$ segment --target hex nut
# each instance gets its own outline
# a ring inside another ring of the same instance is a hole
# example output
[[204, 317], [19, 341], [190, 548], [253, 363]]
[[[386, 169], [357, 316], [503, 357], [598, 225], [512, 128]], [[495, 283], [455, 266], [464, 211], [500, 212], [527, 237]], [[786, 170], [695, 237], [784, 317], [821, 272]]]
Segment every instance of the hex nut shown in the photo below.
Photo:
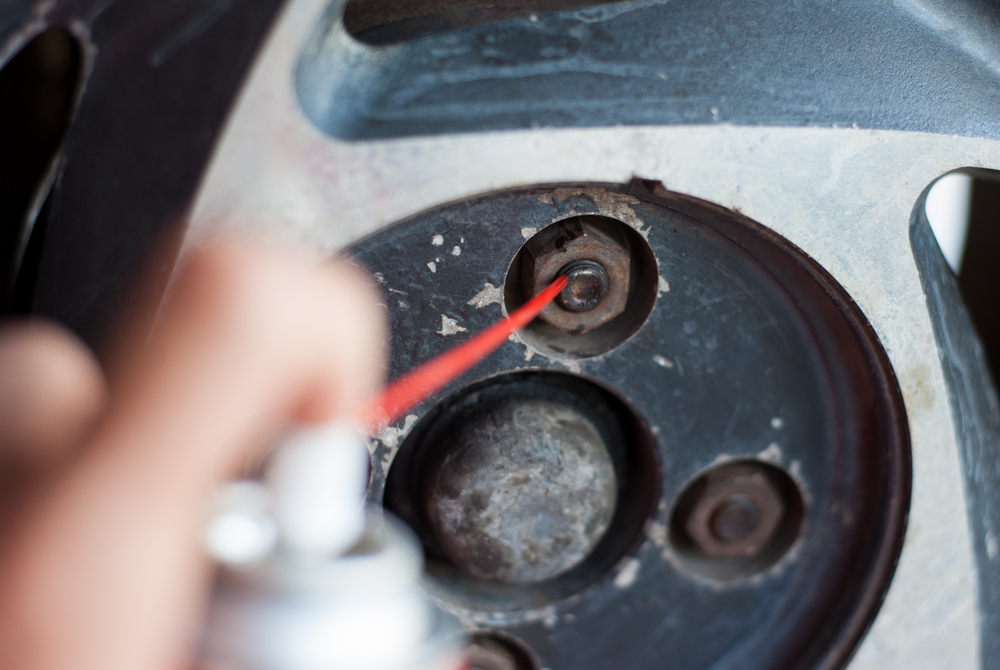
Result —
[[598, 305], [586, 311], [572, 312], [553, 302], [540, 313], [540, 318], [558, 329], [572, 333], [584, 333], [606, 323], [625, 312], [629, 290], [631, 266], [628, 242], [598, 217], [582, 216], [552, 224], [525, 242], [521, 284], [525, 287], [526, 299], [544, 290], [558, 275], [563, 268], [574, 261], [589, 260], [602, 266], [608, 278], [607, 293]]
[[756, 556], [769, 542], [785, 515], [785, 505], [780, 494], [771, 480], [759, 467], [749, 464], [743, 467], [709, 475], [708, 479], [684, 522], [684, 527], [689, 537], [705, 556], [712, 558], [746, 558]]

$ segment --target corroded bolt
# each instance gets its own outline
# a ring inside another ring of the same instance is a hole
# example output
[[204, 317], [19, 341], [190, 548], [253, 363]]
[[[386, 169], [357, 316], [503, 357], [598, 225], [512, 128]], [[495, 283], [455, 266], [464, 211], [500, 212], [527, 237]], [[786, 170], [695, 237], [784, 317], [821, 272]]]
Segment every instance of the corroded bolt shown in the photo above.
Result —
[[743, 495], [736, 494], [724, 500], [715, 510], [711, 517], [710, 524], [713, 535], [723, 542], [733, 542], [742, 540], [751, 534], [757, 527], [761, 516], [760, 511], [754, 503]]
[[786, 513], [784, 500], [763, 467], [755, 463], [725, 465], [707, 474], [705, 483], [693, 505], [685, 514], [682, 522], [690, 538], [705, 556], [712, 558], [752, 557], [757, 555], [773, 537]]
[[599, 263], [589, 260], [578, 260], [568, 264], [561, 269], [558, 274], [567, 276], [569, 281], [567, 285], [555, 300], [562, 308], [575, 313], [586, 312], [595, 308], [603, 301], [607, 294], [609, 286], [609, 281], [606, 271]]
[[[552, 283], [566, 268], [582, 261], [594, 262], [603, 270], [607, 287], [599, 300], [592, 300], [582, 291], [595, 281], [592, 275], [588, 278], [581, 274], [580, 298], [578, 302], [573, 299], [572, 291], [563, 291], [562, 300], [555, 300], [538, 315], [540, 319], [566, 333], [581, 334], [597, 328], [625, 313], [631, 282], [631, 254], [628, 240], [617, 224], [603, 217], [586, 215], [557, 222], [541, 230], [525, 243], [520, 264], [521, 282], [526, 297], [534, 296]], [[567, 305], [579, 304], [583, 308], [575, 310]]]

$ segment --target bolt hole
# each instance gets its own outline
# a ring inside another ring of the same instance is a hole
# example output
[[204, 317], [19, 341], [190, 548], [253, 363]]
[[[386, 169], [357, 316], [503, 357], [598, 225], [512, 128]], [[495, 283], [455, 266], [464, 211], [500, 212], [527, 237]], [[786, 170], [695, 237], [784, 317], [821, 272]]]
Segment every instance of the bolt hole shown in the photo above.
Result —
[[515, 256], [508, 270], [504, 285], [504, 305], [509, 314], [540, 291], [564, 269], [574, 269], [580, 276], [575, 296], [569, 288], [537, 318], [518, 334], [523, 341], [540, 352], [560, 358], [587, 358], [605, 353], [619, 346], [635, 334], [648, 318], [656, 301], [658, 284], [658, 265], [648, 242], [630, 226], [618, 220], [602, 216], [586, 215], [562, 220], [547, 226], [527, 240]]
[[778, 467], [757, 461], [733, 461], [716, 466], [701, 474], [689, 483], [678, 498], [671, 516], [670, 540], [676, 555], [685, 567], [696, 574], [716, 581], [728, 581], [747, 577], [767, 569], [782, 557], [799, 534], [803, 513], [802, 497], [797, 486], [788, 474]]
[[[504, 374], [469, 386], [437, 405], [415, 426], [400, 447], [387, 476], [383, 505], [406, 521], [422, 540], [436, 596], [475, 611], [517, 611], [542, 607], [574, 595], [608, 575], [623, 557], [642, 542], [644, 523], [653, 514], [658, 497], [660, 469], [657, 446], [639, 418], [621, 399], [599, 386], [574, 375], [546, 371]], [[606, 459], [611, 472], [603, 472]], [[562, 416], [565, 426], [556, 425]]]
[[493, 631], [480, 631], [472, 634], [468, 650], [469, 670], [540, 670], [540, 664], [528, 647], [521, 641], [509, 635]]

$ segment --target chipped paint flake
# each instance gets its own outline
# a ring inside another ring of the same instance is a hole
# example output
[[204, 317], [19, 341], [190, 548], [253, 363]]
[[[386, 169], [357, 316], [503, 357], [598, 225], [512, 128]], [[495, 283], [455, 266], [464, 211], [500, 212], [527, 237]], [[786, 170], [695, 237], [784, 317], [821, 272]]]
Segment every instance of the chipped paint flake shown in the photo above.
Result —
[[784, 425], [783, 419], [779, 417], [775, 417], [771, 419], [770, 424], [773, 429], [778, 430], [782, 429]]
[[660, 275], [658, 279], [657, 294], [658, 299], [662, 294], [670, 291], [670, 286], [668, 282]]
[[[410, 414], [405, 417], [402, 426], [385, 426], [374, 438], [386, 447], [386, 451], [383, 455], [381, 461], [381, 465], [383, 472], [387, 472], [398, 450], [400, 443], [409, 433], [418, 420], [418, 416], [414, 414]], [[373, 454], [375, 445], [374, 441], [368, 445]]]
[[451, 252], [452, 255], [457, 257], [461, 255], [461, 249], [458, 245], [454, 246]]
[[436, 273], [436, 263], [433, 261], [427, 263], [427, 267], [429, 268], [432, 273]]
[[658, 355], [654, 355], [653, 358], [654, 362], [663, 367], [670, 369], [674, 367], [674, 362], [662, 356]]
[[378, 283], [383, 284], [385, 283], [385, 279], [383, 274], [379, 272], [374, 273], [375, 278]]
[[534, 356], [535, 352], [532, 348], [526, 346], [525, 348], [524, 359], [526, 362], [530, 362]]
[[466, 304], [476, 307], [476, 309], [480, 309], [491, 304], [502, 304], [503, 296], [502, 288], [494, 286], [492, 283], [486, 282], [483, 289]]
[[564, 359], [558, 358], [560, 359], [554, 359], [572, 372], [577, 374], [581, 374], [581, 369], [580, 362], [576, 360], [570, 360]]
[[389, 449], [394, 449], [398, 447], [400, 440], [408, 434], [418, 419], [418, 415], [410, 414], [405, 417], [402, 426], [386, 426], [376, 435], [376, 439]]
[[760, 460], [776, 464], [783, 463], [784, 455], [780, 445], [776, 442], [772, 442], [762, 451], [758, 452], [757, 456]]
[[444, 240], [443, 235], [437, 234], [432, 237], [432, 242], [431, 240], [432, 245], [436, 246], [440, 246], [444, 244]]
[[406, 301], [399, 300], [398, 303], [398, 307], [401, 309], [408, 309], [409, 307], [408, 303], [404, 302]]
[[641, 565], [640, 561], [636, 558], [632, 558], [625, 564], [620, 572], [616, 576], [613, 582], [614, 586], [619, 589], [623, 589], [631, 587], [636, 581]]
[[669, 555], [668, 542], [668, 531], [665, 523], [657, 522], [651, 523], [647, 532], [647, 536], [660, 551], [661, 556], [666, 559]]
[[597, 187], [585, 188], [562, 188], [556, 189], [550, 193], [538, 196], [538, 200], [551, 204], [556, 200], [563, 202], [574, 196], [584, 196], [590, 199], [598, 209], [598, 213], [622, 221], [634, 229], [648, 241], [648, 237], [651, 227], [646, 225], [636, 214], [630, 205], [639, 204], [639, 199], [631, 195], [611, 192]]
[[466, 331], [466, 328], [459, 325], [457, 320], [442, 314], [442, 325], [441, 330], [435, 332], [443, 336], [449, 336]]
[[[538, 227], [522, 227], [521, 230], [521, 234], [524, 239], [529, 239], [535, 235], [538, 231]], [[548, 203], [551, 204], [551, 197]]]

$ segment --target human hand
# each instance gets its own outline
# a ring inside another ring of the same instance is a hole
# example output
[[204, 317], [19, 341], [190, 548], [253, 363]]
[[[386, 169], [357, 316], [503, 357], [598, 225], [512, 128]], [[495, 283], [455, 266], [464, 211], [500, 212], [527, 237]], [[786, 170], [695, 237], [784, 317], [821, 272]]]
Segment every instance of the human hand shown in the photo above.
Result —
[[[122, 372], [106, 390], [96, 364], [83, 347], [50, 326], [35, 326], [0, 337], [0, 402], [23, 395], [15, 420], [0, 422], [0, 445], [10, 457], [8, 472], [32, 472], [28, 491], [10, 499], [14, 522], [0, 557], [0, 666], [30, 670], [64, 668], [104, 670], [174, 669], [188, 661], [210, 572], [198, 546], [202, 520], [214, 483], [236, 475], [258, 460], [263, 447], [291, 422], [314, 422], [355, 415], [380, 385], [384, 366], [385, 323], [377, 306], [382, 300], [361, 272], [342, 263], [311, 267], [302, 258], [245, 242], [227, 241], [203, 243], [186, 256], [145, 346], [131, 345], [122, 355]], [[5, 353], [25, 362], [19, 370], [4, 364]], [[35, 393], [23, 392], [30, 380]]]

